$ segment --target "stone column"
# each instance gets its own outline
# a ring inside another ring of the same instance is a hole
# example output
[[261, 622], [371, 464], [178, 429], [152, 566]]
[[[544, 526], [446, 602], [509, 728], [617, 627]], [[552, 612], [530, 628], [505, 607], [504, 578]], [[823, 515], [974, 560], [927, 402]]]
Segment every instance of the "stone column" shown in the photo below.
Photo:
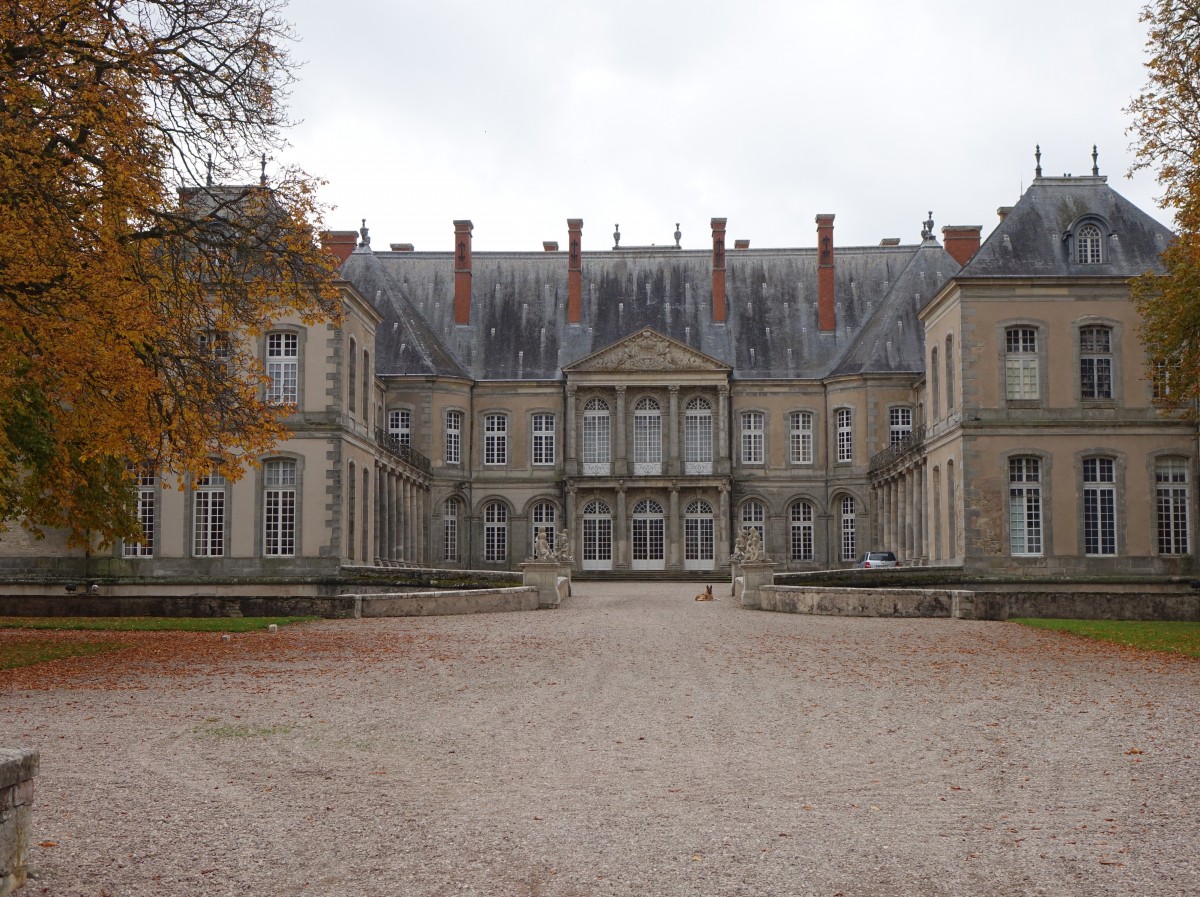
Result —
[[714, 522], [716, 543], [716, 562], [718, 566], [723, 565], [732, 553], [732, 544], [730, 538], [730, 485], [726, 480], [718, 484], [718, 517]]
[[894, 549], [898, 558], [907, 558], [907, 529], [908, 511], [907, 478], [902, 474], [897, 483], [897, 507], [898, 537], [897, 544]]
[[682, 542], [679, 500], [679, 489], [677, 481], [672, 480], [670, 485], [668, 518], [667, 525], [667, 545], [668, 549], [666, 561], [668, 569], [679, 569], [682, 565]]
[[576, 416], [576, 403], [577, 387], [569, 384], [566, 388], [566, 404], [564, 430], [566, 443], [565, 450], [565, 471], [568, 476], [577, 475], [578, 471], [577, 441], [578, 437], [578, 422]]
[[614, 523], [614, 565], [616, 569], [628, 569], [630, 565], [631, 552], [629, 542], [629, 522], [627, 516], [626, 488], [623, 479], [618, 484], [616, 490], [616, 513]]
[[616, 393], [615, 446], [614, 473], [619, 476], [627, 475], [629, 469], [627, 456], [626, 397], [626, 387], [622, 385], [615, 387]]
[[375, 467], [375, 478], [376, 482], [374, 510], [375, 524], [374, 551], [376, 565], [382, 564], [386, 558], [387, 502], [386, 483], [388, 475], [386, 468], [382, 465], [377, 463]]
[[568, 481], [566, 485], [565, 508], [565, 517], [571, 539], [572, 544], [566, 546], [568, 553], [582, 562], [582, 522], [578, 515], [577, 500], [577, 486], [572, 482]]
[[716, 469], [718, 473], [729, 473], [729, 444], [728, 427], [730, 390], [728, 385], [723, 384], [718, 387], [718, 403], [717, 450], [716, 454], [717, 464]]
[[668, 455], [667, 474], [674, 476], [681, 472], [679, 442], [679, 385], [668, 386], [669, 392], [669, 408], [668, 423], [669, 427], [668, 442]]

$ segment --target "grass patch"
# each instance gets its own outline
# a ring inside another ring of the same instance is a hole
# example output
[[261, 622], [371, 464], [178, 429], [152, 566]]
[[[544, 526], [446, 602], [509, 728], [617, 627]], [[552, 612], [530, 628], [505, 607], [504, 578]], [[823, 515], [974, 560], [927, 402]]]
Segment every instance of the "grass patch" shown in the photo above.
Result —
[[1200, 622], [1150, 621], [1126, 621], [1013, 618], [1010, 621], [1035, 628], [1066, 632], [1085, 637], [1148, 650], [1200, 658]]
[[62, 659], [106, 653], [126, 647], [124, 643], [107, 641], [68, 643], [39, 642], [0, 643], [0, 669], [14, 669]]
[[314, 616], [194, 618], [184, 617], [0, 617], [0, 629], [82, 630], [123, 631], [245, 632], [263, 630], [273, 623], [281, 626], [320, 619]]

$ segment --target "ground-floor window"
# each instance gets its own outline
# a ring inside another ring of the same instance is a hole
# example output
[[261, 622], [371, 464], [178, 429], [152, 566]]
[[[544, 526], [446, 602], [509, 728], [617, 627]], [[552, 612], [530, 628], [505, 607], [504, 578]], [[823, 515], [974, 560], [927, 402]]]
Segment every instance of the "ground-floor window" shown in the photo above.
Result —
[[1184, 458], [1162, 458], [1156, 462], [1156, 497], [1158, 548], [1159, 554], [1174, 555], [1189, 554], [1189, 514], [1188, 461]]
[[1085, 458], [1083, 462], [1084, 502], [1084, 533], [1085, 555], [1116, 555], [1115, 465], [1111, 458]]
[[715, 562], [715, 531], [712, 506], [708, 502], [701, 500], [695, 500], [688, 505], [685, 512], [684, 528], [685, 542], [684, 549], [685, 569], [712, 569]]
[[792, 560], [801, 561], [812, 561], [815, 555], [814, 542], [814, 515], [813, 504], [806, 502], [798, 502], [791, 507], [790, 550]]
[[1041, 468], [1039, 458], [1016, 457], [1009, 460], [1010, 497], [1009, 508], [1010, 552], [1013, 556], [1038, 556], [1042, 554]]
[[507, 525], [508, 517], [507, 508], [499, 502], [492, 502], [485, 507], [484, 516], [484, 542], [485, 546], [484, 557], [485, 562], [502, 562], [507, 560], [508, 547], [507, 542]]
[[443, 506], [443, 524], [442, 528], [443, 538], [443, 559], [447, 561], [458, 561], [458, 536], [460, 509], [460, 501], [456, 498], [451, 498], [446, 500]]
[[610, 569], [612, 565], [612, 515], [610, 506], [603, 501], [593, 500], [584, 507], [582, 525], [582, 569]]
[[635, 505], [632, 522], [632, 568], [637, 569], [662, 569], [665, 558], [665, 523], [662, 505], [653, 499], [643, 499]]
[[855, 500], [849, 496], [844, 496], [841, 501], [840, 529], [841, 533], [841, 560], [847, 562], [855, 560], [857, 555], [855, 508]]

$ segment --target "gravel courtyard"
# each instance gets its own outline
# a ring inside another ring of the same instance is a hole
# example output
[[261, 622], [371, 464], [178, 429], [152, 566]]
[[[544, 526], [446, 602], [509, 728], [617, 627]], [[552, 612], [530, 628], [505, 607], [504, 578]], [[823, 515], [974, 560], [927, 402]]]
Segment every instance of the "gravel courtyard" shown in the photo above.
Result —
[[353, 895], [555, 897], [731, 895], [855, 897], [1001, 895], [1196, 895], [1200, 889], [1200, 662], [1138, 652], [1001, 623], [808, 617], [745, 611], [730, 601], [694, 602], [691, 586], [576, 583], [576, 595], [556, 611], [416, 619], [331, 621], [222, 639], [214, 634], [120, 634], [127, 650], [0, 674], [0, 744], [42, 752], [30, 852], [37, 874], [20, 896]]

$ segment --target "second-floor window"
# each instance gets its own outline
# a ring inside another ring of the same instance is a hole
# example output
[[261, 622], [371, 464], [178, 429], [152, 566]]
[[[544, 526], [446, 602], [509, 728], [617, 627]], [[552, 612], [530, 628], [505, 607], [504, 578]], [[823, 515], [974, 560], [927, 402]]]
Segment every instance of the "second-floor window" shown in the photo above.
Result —
[[814, 463], [813, 450], [813, 412], [793, 412], [790, 416], [789, 450], [791, 463], [810, 465]]
[[555, 419], [553, 414], [535, 414], [532, 418], [532, 464], [537, 465], [553, 465], [555, 461]]
[[684, 461], [694, 463], [712, 462], [712, 415], [710, 403], [705, 398], [696, 397], [689, 400], [685, 409], [684, 432]]
[[592, 398], [585, 404], [583, 421], [582, 458], [583, 463], [607, 463], [611, 461], [611, 422], [609, 405], [603, 400], [598, 398]]
[[662, 435], [661, 410], [658, 401], [649, 397], [644, 397], [637, 402], [634, 413], [634, 463], [660, 463], [662, 459]]
[[485, 416], [484, 423], [484, 463], [488, 465], [503, 465], [507, 463], [507, 417], [502, 414], [490, 414]]
[[272, 332], [267, 335], [267, 374], [270, 380], [267, 392], [267, 400], [274, 404], [296, 404], [298, 399], [298, 373], [299, 339], [297, 333], [287, 332]]
[[463, 415], [461, 411], [451, 410], [445, 413], [445, 444], [444, 459], [446, 464], [452, 464], [456, 465], [461, 463], [461, 438]]
[[764, 436], [764, 424], [765, 418], [763, 412], [744, 412], [741, 416], [741, 460], [743, 464], [763, 464], [765, 459]]
[[411, 411], [404, 409], [393, 409], [388, 411], [388, 433], [390, 442], [394, 446], [411, 446]]
[[1112, 374], [1111, 329], [1106, 327], [1085, 327], [1080, 329], [1080, 386], [1082, 399], [1112, 399]]
[[846, 407], [836, 410], [836, 456], [839, 463], [853, 462], [853, 444], [852, 411]]
[[895, 446], [902, 443], [912, 435], [912, 409], [905, 407], [891, 407], [889, 411], [889, 423], [890, 445]]
[[1035, 400], [1040, 397], [1039, 386], [1039, 364], [1037, 340], [1037, 331], [1032, 328], [1017, 327], [1006, 329], [1005, 358], [1005, 384], [1006, 398], [1010, 400]]

